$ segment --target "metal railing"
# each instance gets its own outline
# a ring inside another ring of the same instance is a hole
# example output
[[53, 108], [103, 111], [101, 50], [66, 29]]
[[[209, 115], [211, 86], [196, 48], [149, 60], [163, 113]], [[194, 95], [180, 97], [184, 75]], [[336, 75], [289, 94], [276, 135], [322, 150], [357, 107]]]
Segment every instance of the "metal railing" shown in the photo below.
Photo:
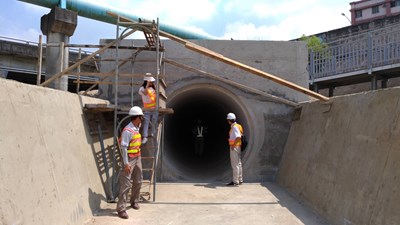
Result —
[[320, 78], [328, 78], [335, 75], [360, 71], [360, 73], [366, 72], [371, 75], [373, 68], [400, 63], [400, 30], [393, 30], [389, 31], [381, 29], [366, 33], [349, 37], [336, 42], [328, 43], [328, 47], [321, 51], [316, 52], [310, 51], [309, 56], [309, 68], [310, 80], [313, 81]]

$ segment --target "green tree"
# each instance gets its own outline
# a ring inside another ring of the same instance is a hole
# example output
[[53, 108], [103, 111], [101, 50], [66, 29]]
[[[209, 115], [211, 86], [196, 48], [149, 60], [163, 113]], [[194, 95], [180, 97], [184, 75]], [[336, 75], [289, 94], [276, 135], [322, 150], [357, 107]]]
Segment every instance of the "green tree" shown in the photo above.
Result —
[[326, 43], [325, 43], [320, 39], [314, 35], [310, 36], [307, 36], [303, 34], [301, 38], [298, 40], [303, 41], [305, 41], [307, 44], [307, 48], [308, 46], [309, 51], [317, 52], [319, 53], [323, 51], [328, 47]]
[[303, 35], [299, 40], [301, 41], [305, 41], [307, 44], [308, 50], [310, 53], [313, 52], [313, 54], [309, 54], [309, 66], [313, 65], [313, 68], [308, 68], [314, 73], [327, 73], [329, 69], [332, 62], [331, 63], [332, 56], [327, 44], [325, 43], [320, 39], [314, 35], [312, 36], [307, 36]]

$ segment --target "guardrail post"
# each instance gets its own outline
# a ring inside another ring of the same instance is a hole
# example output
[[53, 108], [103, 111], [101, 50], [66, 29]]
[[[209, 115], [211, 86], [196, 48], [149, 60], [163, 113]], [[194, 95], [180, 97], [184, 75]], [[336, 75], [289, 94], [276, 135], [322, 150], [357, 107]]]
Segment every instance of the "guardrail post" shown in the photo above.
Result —
[[371, 90], [377, 90], [377, 76], [373, 74], [371, 80]]
[[368, 32], [367, 38], [368, 54], [367, 52], [368, 56], [368, 62], [367, 60], [368, 65], [367, 66], [368, 70], [368, 74], [371, 75], [372, 73], [372, 57], [373, 59], [372, 54], [373, 54], [372, 47], [372, 37], [371, 32]]
[[311, 84], [314, 84], [314, 78], [315, 80], [314, 73], [314, 53], [311, 49], [309, 56], [310, 57], [309, 60], [310, 64], [309, 62], [309, 75], [311, 82]]

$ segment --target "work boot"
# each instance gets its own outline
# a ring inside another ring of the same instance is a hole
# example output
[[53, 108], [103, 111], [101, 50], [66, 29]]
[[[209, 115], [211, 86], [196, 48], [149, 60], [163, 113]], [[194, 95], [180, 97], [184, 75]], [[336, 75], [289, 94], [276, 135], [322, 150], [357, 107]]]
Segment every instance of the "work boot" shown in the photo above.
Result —
[[136, 202], [132, 203], [131, 202], [131, 207], [136, 210], [139, 210], [140, 208], [139, 204]]
[[239, 184], [232, 181], [233, 182], [228, 183], [227, 186], [238, 186]]
[[128, 219], [129, 217], [125, 210], [118, 212], [118, 216], [123, 219]]

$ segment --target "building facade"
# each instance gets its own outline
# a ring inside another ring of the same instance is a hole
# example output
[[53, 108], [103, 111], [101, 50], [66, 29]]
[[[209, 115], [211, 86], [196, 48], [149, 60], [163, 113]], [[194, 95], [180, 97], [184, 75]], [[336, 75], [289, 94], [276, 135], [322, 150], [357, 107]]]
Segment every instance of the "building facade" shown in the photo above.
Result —
[[362, 23], [370, 22], [374, 20], [396, 15], [400, 15], [400, 0], [363, 0], [350, 3], [351, 7], [350, 11], [351, 13], [351, 24], [356, 25]]

